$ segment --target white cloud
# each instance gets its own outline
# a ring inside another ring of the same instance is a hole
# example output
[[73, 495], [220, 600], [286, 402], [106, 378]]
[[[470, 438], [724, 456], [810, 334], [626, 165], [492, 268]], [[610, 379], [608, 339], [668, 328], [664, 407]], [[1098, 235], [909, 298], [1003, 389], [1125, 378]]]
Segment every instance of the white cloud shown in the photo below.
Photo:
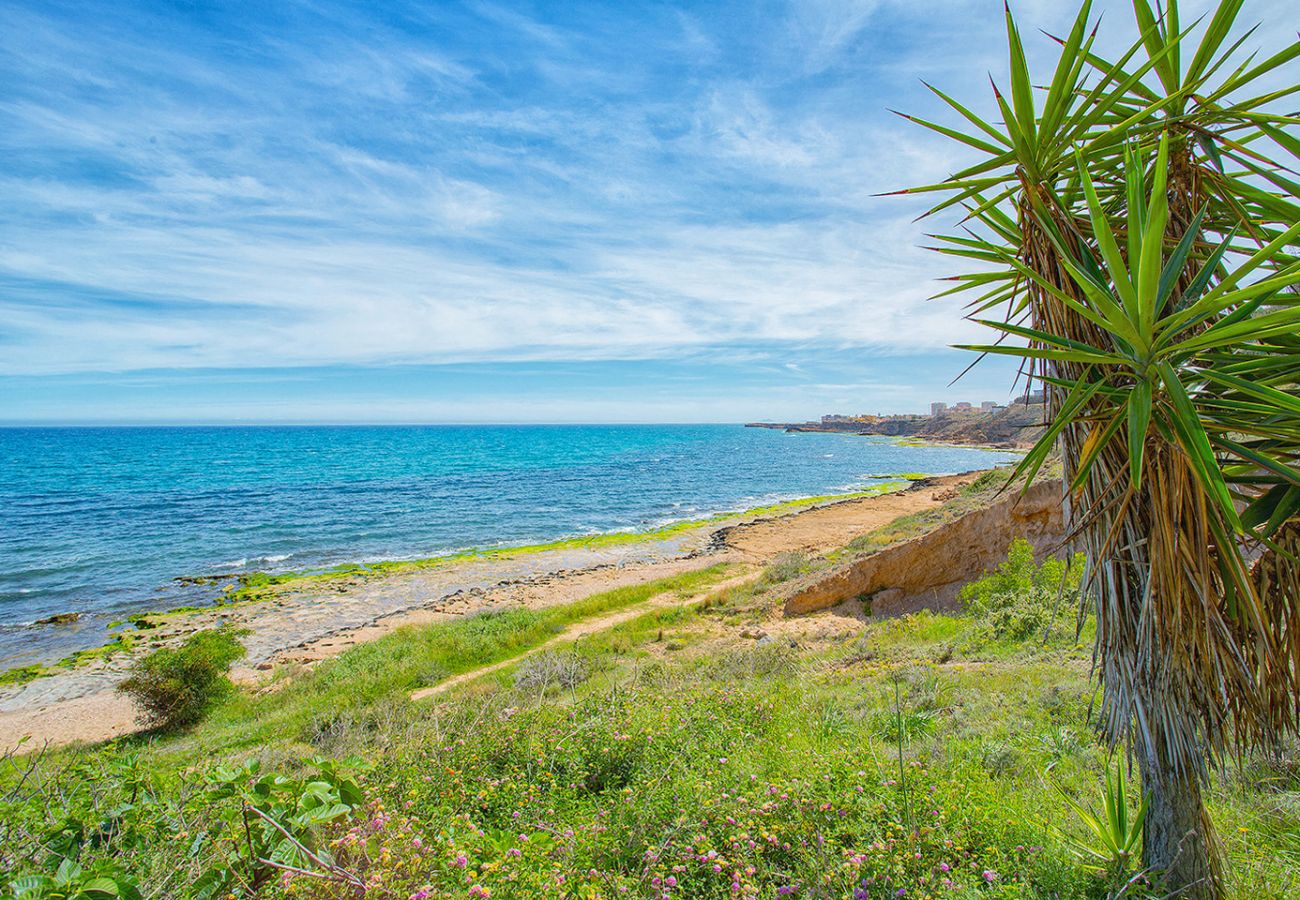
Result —
[[[1001, 70], [1001, 0], [823, 0], [795, 4], [783, 21], [736, 9], [726, 22], [669, 11], [650, 33], [527, 18], [500, 5], [480, 4], [473, 25], [492, 37], [459, 46], [442, 10], [406, 9], [419, 33], [377, 23], [366, 7], [292, 7], [294, 28], [259, 23], [236, 58], [157, 41], [122, 17], [93, 30], [19, 8], [0, 14], [0, 45], [12, 62], [0, 66], [0, 149], [23, 162], [0, 176], [0, 260], [1, 372], [12, 374], [135, 369], [663, 356], [754, 341], [880, 349], [933, 348], [973, 337], [956, 301], [925, 302], [951, 263], [921, 250], [920, 201], [874, 194], [942, 178], [960, 162], [953, 146], [885, 113], [887, 105], [932, 114], [938, 102], [915, 87], [917, 76], [935, 77], [965, 99], [986, 97], [983, 69]], [[1034, 53], [1051, 55], [1032, 27], [1059, 29], [1068, 10], [1047, 0], [1015, 4]], [[1257, 7], [1282, 17], [1284, 4]]]

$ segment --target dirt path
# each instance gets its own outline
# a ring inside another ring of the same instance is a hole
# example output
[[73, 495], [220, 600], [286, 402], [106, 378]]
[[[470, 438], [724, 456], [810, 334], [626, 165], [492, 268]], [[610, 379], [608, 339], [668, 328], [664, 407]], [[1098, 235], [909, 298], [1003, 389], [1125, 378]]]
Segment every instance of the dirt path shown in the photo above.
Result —
[[417, 701], [446, 692], [456, 687], [517, 664], [528, 657], [565, 644], [569, 644], [586, 636], [603, 632], [657, 609], [669, 608], [696, 601], [705, 596], [715, 595], [755, 578], [755, 574], [751, 572], [722, 581], [698, 595], [683, 599], [677, 592], [671, 591], [653, 596], [628, 608], [574, 622], [562, 632], [541, 644], [513, 657], [453, 676], [432, 686], [411, 693], [411, 699]]
[[[894, 494], [840, 501], [775, 516], [746, 518], [704, 526], [663, 541], [649, 541], [606, 548], [551, 551], [471, 561], [371, 578], [341, 577], [335, 580], [294, 585], [269, 600], [232, 607], [218, 607], [167, 618], [150, 633], [149, 647], [170, 644], [199, 629], [225, 623], [248, 630], [246, 666], [232, 673], [239, 683], [256, 684], [278, 665], [309, 665], [406, 625], [431, 624], [489, 610], [516, 607], [540, 608], [571, 602], [601, 591], [662, 578], [730, 561], [763, 565], [782, 552], [823, 553], [902, 516], [941, 505], [944, 491], [973, 479], [973, 475], [943, 476]], [[95, 664], [0, 690], [0, 754], [27, 736], [31, 747], [106, 740], [136, 729], [131, 703], [114, 691], [132, 657], [122, 654]]]

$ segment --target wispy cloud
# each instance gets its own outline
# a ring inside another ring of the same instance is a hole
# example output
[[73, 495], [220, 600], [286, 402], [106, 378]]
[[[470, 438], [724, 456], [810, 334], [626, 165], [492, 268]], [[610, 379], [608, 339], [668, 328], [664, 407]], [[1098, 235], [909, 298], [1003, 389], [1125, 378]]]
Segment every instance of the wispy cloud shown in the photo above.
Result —
[[[970, 335], [954, 305], [924, 302], [946, 264], [918, 250], [917, 204], [874, 195], [906, 184], [941, 178], [958, 163], [950, 148], [889, 115], [887, 107], [935, 109], [916, 79], [954, 80], [959, 93], [999, 66], [1000, 0], [809, 0], [788, 5], [727, 4], [706, 8], [595, 4], [526, 12], [512, 3], [372, 4], [334, 0], [266, 5], [51, 4], [19, 1], [0, 7], [0, 193], [0, 375], [183, 369], [669, 358], [757, 343], [776, 356], [852, 346], [882, 352], [931, 351]], [[1068, 11], [1047, 0], [1017, 3], [1027, 25], [1059, 30]], [[1286, 7], [1261, 0], [1260, 15]]]

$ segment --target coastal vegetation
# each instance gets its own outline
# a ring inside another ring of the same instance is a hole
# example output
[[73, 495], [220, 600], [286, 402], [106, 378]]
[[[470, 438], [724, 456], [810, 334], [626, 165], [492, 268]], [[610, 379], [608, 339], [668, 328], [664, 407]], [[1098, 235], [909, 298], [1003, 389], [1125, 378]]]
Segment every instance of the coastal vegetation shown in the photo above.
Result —
[[[1126, 897], [1164, 896], [1097, 831], [1122, 800], [1131, 819], [1143, 801], [1116, 776], [1115, 758], [1090, 730], [1092, 618], [1077, 637], [1069, 610], [1059, 610], [1060, 627], [1000, 630], [973, 614], [779, 621], [771, 617], [783, 584], [817, 561], [791, 558], [763, 571], [713, 570], [553, 609], [545, 621], [505, 613], [416, 628], [352, 648], [335, 659], [221, 700], [188, 731], [143, 734], [94, 748], [29, 753], [0, 762], [0, 866], [12, 897], [113, 897], [623, 897], [1030, 897], [1099, 898], [1123, 887]], [[1277, 899], [1293, 895], [1300, 866], [1300, 779], [1292, 750], [1280, 756], [1249, 754], [1206, 786], [1209, 810], [1235, 826], [1222, 834], [1230, 896]], [[985, 609], [1048, 608], [1066, 562], [1031, 563], [1020, 550], [968, 591]], [[410, 699], [422, 688], [503, 660], [509, 663], [429, 700]], [[598, 620], [615, 608], [632, 614], [611, 627], [565, 642], [564, 625]]]
[[1300, 725], [1300, 558], [1300, 386], [1297, 381], [1300, 208], [1295, 201], [1296, 118], [1280, 104], [1300, 90], [1291, 77], [1300, 42], [1265, 58], [1240, 53], [1244, 39], [1235, 38], [1242, 0], [1221, 0], [1197, 23], [1181, 22], [1178, 3], [1134, 0], [1135, 23], [1127, 49], [1114, 61], [1098, 54], [1090, 3], [1083, 3], [1053, 71], [1035, 81], [1009, 8], [1010, 90], [993, 89], [998, 117], [985, 120], [935, 87], [934, 91], [962, 121], [960, 129], [917, 119], [979, 158], [943, 182], [914, 190], [947, 194], [931, 211], [963, 210], [963, 226], [937, 236], [941, 251], [978, 263], [979, 271], [957, 276], [953, 292], [975, 292], [971, 316], [999, 333], [998, 342], [969, 349], [1019, 357], [1026, 375], [1047, 388], [1050, 426], [1019, 467], [1030, 479], [1052, 452], [1060, 452], [1071, 496], [1072, 526], [1090, 560], [1086, 582], [1096, 618], [1101, 730], [1107, 744], [1123, 746], [1138, 763], [1145, 800], [1143, 863], [1181, 897], [1219, 896], [1225, 874], [1204, 796], [1215, 767], [1245, 750], [1275, 748]]
[[127, 677], [118, 686], [118, 690], [131, 696], [140, 712], [143, 723], [157, 729], [176, 729], [196, 723], [213, 704], [231, 692], [234, 687], [227, 674], [232, 664], [245, 655], [245, 649], [230, 629], [196, 631], [177, 647], [163, 647], [135, 660]]

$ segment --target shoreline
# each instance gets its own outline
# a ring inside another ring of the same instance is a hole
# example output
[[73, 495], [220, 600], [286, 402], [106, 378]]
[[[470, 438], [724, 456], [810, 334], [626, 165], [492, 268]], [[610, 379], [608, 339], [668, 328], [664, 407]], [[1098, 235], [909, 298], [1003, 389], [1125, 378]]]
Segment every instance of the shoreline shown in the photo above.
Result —
[[784, 552], [825, 553], [901, 516], [940, 505], [939, 495], [948, 487], [972, 481], [978, 472], [914, 480], [900, 490], [819, 502], [806, 500], [777, 505], [781, 511], [725, 516], [665, 538], [623, 542], [612, 546], [542, 550], [362, 576], [352, 572], [269, 586], [268, 595], [256, 601], [169, 615], [146, 632], [136, 647], [0, 688], [0, 731], [10, 749], [27, 734], [36, 746], [108, 739], [135, 730], [133, 708], [114, 689], [137, 651], [178, 642], [191, 632], [224, 624], [247, 630], [247, 659], [234, 674], [239, 683], [258, 689], [268, 680], [342, 653], [348, 648], [406, 626], [430, 625], [477, 613], [522, 607], [539, 608], [572, 602], [601, 591], [725, 563], [760, 567]]
[[[901, 473], [872, 476], [887, 480], [856, 491], [796, 497], [734, 511], [725, 511], [668, 523], [640, 531], [614, 531], [572, 536], [535, 544], [504, 545], [472, 549], [433, 556], [336, 563], [325, 567], [277, 572], [253, 571], [194, 576], [178, 576], [171, 580], [181, 585], [209, 586], [227, 582], [210, 602], [139, 610], [107, 623], [103, 641], [47, 662], [27, 663], [0, 668], [0, 689], [75, 670], [85, 664], [131, 650], [137, 641], [172, 617], [232, 609], [244, 604], [265, 602], [285, 590], [302, 589], [315, 584], [326, 586], [339, 580], [381, 578], [487, 560], [511, 560], [531, 555], [580, 550], [601, 550], [630, 545], [664, 542], [702, 529], [740, 519], [779, 515], [848, 500], [863, 499], [906, 490], [913, 484], [935, 476], [925, 473]], [[70, 614], [72, 624], [81, 620], [83, 613], [75, 611], [54, 614], [44, 619], [17, 627], [64, 628], [57, 620]]]

